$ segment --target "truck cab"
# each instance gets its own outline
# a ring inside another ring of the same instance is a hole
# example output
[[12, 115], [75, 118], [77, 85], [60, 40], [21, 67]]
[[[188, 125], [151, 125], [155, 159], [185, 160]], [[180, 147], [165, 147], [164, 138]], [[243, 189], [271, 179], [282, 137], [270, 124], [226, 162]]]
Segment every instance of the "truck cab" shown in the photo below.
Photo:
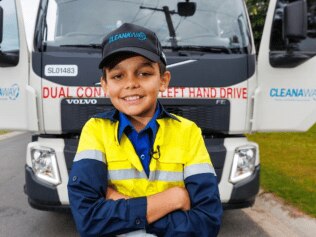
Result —
[[311, 1], [270, 0], [258, 61], [245, 1], [218, 0], [162, 1], [137, 0], [123, 1], [91, 0], [34, 0], [32, 4], [21, 1], [1, 0], [0, 5], [0, 109], [5, 112], [0, 114], [0, 129], [33, 131], [33, 137], [26, 150], [26, 182], [25, 189], [30, 205], [36, 208], [48, 210], [68, 207], [67, 183], [68, 176], [77, 147], [81, 129], [92, 114], [113, 109], [111, 103], [100, 87], [101, 71], [97, 68], [101, 57], [101, 43], [104, 36], [126, 22], [142, 25], [154, 31], [162, 44], [172, 78], [168, 90], [160, 94], [159, 99], [169, 112], [180, 115], [192, 120], [201, 127], [205, 143], [210, 154], [217, 175], [222, 204], [227, 208], [237, 208], [251, 206], [259, 189], [260, 166], [258, 145], [247, 140], [244, 134], [260, 131], [305, 131], [316, 122], [316, 102], [315, 58], [315, 4]]

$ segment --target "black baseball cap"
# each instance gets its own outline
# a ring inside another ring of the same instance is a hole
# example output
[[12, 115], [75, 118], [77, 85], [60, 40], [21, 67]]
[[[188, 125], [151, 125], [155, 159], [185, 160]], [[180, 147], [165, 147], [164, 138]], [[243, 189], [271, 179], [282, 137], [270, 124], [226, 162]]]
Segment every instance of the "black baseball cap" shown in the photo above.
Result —
[[166, 65], [166, 59], [164, 54], [162, 50], [162, 47], [155, 33], [148, 29], [137, 25], [128, 23], [125, 23], [115, 30], [111, 32], [103, 39], [102, 46], [102, 59], [99, 65], [100, 70], [101, 69], [108, 64], [112, 57], [117, 54], [124, 52], [128, 52], [143, 56], [154, 62], [161, 62]]

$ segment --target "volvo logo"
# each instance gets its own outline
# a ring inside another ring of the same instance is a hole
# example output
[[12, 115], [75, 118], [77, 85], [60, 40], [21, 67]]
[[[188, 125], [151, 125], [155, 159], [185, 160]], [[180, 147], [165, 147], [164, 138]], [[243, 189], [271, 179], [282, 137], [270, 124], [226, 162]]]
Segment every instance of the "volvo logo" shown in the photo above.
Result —
[[97, 99], [66, 99], [66, 101], [68, 104], [81, 105], [87, 105], [91, 104], [93, 105], [97, 104]]

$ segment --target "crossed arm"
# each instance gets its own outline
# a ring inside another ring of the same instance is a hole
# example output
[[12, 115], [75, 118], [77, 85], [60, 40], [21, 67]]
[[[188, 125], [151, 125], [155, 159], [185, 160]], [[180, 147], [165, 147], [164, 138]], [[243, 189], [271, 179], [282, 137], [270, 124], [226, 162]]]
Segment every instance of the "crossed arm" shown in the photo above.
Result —
[[74, 163], [69, 177], [68, 190], [70, 204], [74, 219], [78, 230], [83, 237], [100, 236], [112, 236], [146, 228], [146, 232], [167, 237], [182, 236], [192, 237], [196, 236], [203, 237], [217, 236], [220, 226], [221, 221], [222, 209], [218, 193], [216, 177], [210, 174], [200, 174], [189, 177], [185, 181], [186, 188], [175, 187], [154, 195], [146, 197], [134, 198], [126, 197], [107, 186], [107, 170], [105, 164], [98, 161], [86, 159]]
[[[147, 197], [147, 212], [146, 216], [148, 225], [154, 222], [172, 212], [177, 210], [188, 211], [190, 208], [190, 200], [188, 192], [185, 188], [177, 187], [173, 187], [160, 193], [158, 193]], [[121, 199], [129, 199], [130, 197], [121, 194], [112, 188], [108, 186], [106, 194], [106, 200], [113, 200], [115, 201]]]

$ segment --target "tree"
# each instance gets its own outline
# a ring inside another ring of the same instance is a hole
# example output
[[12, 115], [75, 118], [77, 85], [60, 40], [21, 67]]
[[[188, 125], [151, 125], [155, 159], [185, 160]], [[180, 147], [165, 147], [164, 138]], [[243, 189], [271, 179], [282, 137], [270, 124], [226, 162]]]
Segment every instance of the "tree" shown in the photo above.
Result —
[[267, 11], [269, 2], [269, 0], [259, 0], [261, 1], [255, 0], [246, 0], [246, 3], [248, 10], [254, 37], [255, 44], [257, 52], [259, 48], [264, 24]]

